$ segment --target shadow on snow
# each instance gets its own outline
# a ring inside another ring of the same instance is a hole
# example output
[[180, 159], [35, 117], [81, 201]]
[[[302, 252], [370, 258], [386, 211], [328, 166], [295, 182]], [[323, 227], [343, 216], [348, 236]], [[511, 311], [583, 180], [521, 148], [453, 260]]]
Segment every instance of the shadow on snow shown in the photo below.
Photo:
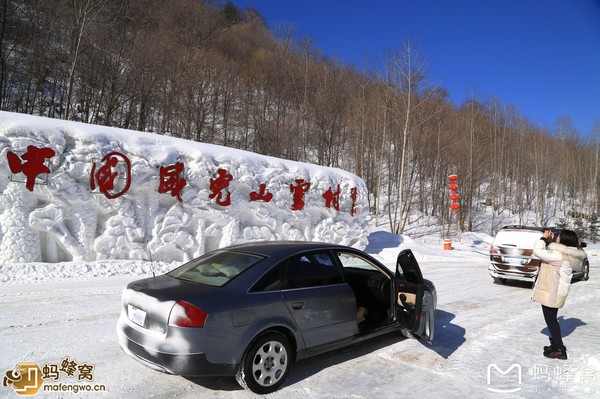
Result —
[[[307, 359], [303, 359], [294, 364], [283, 387], [296, 384], [330, 367], [353, 360], [406, 340], [402, 333], [398, 332], [384, 335], [334, 351], [318, 355]], [[445, 359], [449, 358], [465, 341], [465, 329], [451, 322], [455, 318], [454, 314], [438, 309], [435, 316], [435, 335], [432, 344], [419, 339], [422, 345], [438, 354]], [[188, 381], [210, 390], [232, 391], [243, 390], [233, 377], [186, 377]]]
[[462, 344], [466, 342], [465, 334], [466, 330], [462, 327], [451, 322], [456, 316], [452, 313], [447, 312], [443, 310], [437, 309], [435, 315], [435, 332], [433, 342], [429, 343], [421, 340], [419, 341], [426, 347], [434, 351], [445, 359], [448, 359]]
[[[587, 325], [588, 324], [577, 318], [570, 318], [566, 319], [561, 315], [558, 320], [560, 326], [561, 332], [563, 338], [568, 336], [575, 331], [576, 328]], [[546, 335], [550, 337], [549, 331], [547, 327], [546, 327], [541, 330], [541, 333]]]

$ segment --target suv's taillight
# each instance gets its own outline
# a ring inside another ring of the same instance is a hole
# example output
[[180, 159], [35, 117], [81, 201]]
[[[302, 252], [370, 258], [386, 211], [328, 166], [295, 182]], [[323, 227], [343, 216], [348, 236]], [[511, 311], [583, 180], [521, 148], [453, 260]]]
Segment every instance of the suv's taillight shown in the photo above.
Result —
[[499, 253], [499, 252], [494, 246], [490, 246], [490, 247], [489, 251], [490, 255], [498, 255]]
[[208, 315], [205, 311], [185, 301], [179, 301], [174, 305], [169, 318], [169, 325], [183, 327], [193, 327], [197, 328], [204, 327], [205, 322]]

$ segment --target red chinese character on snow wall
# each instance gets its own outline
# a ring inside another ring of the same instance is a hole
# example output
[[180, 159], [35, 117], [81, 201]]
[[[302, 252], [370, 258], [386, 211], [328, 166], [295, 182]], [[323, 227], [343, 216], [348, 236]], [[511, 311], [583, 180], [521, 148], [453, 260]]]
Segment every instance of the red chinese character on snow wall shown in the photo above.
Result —
[[[90, 176], [90, 186], [92, 191], [95, 190], [97, 185], [100, 191], [109, 199], [114, 199], [126, 193], [130, 186], [131, 182], [131, 162], [124, 154], [117, 152], [111, 152], [102, 158], [103, 165], [96, 171], [96, 163], [93, 164]], [[118, 190], [115, 187], [115, 181], [117, 177], [124, 178], [125, 182], [122, 189]], [[125, 170], [119, 170], [118, 165], [125, 165]]]
[[357, 198], [357, 188], [355, 187], [351, 189], [351, 201], [352, 199], [351, 208], [351, 212], [350, 210], [351, 216], [354, 216], [355, 212], [355, 206]]
[[161, 166], [160, 169], [160, 179], [158, 191], [159, 193], [163, 193], [170, 192], [172, 196], [176, 196], [181, 203], [182, 199], [180, 195], [180, 191], [187, 185], [187, 181], [180, 175], [183, 171], [184, 167], [183, 163], [178, 162], [176, 163], [165, 167]]
[[310, 189], [311, 183], [309, 182], [305, 182], [304, 179], [295, 179], [296, 185], [290, 184], [290, 190], [293, 194], [293, 203], [291, 209], [295, 211], [298, 210], [302, 210], [304, 207], [304, 194]]
[[340, 186], [338, 183], [337, 187], [337, 191], [333, 192], [332, 188], [330, 187], [328, 191], [327, 191], [322, 195], [326, 202], [326, 207], [331, 208], [332, 204], [336, 211], [339, 211], [339, 202], [340, 190]]
[[266, 192], [266, 184], [260, 184], [259, 192], [251, 192], [250, 195], [250, 200], [253, 201], [259, 201], [270, 202], [273, 196], [273, 194], [269, 193]]
[[210, 187], [211, 193], [209, 196], [210, 199], [216, 199], [217, 204], [224, 206], [229, 206], [231, 202], [230, 197], [230, 192], [224, 191], [229, 187], [229, 183], [233, 180], [233, 176], [224, 169], [218, 169], [217, 172], [218, 177], [214, 179], [210, 178]]
[[[10, 169], [13, 174], [23, 173], [27, 178], [26, 187], [29, 191], [33, 191], [36, 177], [40, 174], [45, 173], [51, 173], [50, 169], [44, 165], [46, 159], [51, 158], [55, 155], [55, 151], [49, 148], [39, 148], [31, 145], [27, 147], [27, 152], [20, 157], [10, 151], [7, 153], [7, 157]], [[23, 159], [26, 162], [22, 162]]]

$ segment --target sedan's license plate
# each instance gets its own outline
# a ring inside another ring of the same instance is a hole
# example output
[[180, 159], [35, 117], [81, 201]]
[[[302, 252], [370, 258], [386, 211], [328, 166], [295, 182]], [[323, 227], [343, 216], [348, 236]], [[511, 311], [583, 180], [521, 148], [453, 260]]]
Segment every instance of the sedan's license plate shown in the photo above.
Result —
[[144, 326], [146, 316], [146, 312], [131, 305], [128, 305], [128, 316], [130, 320], [137, 324], [141, 326]]

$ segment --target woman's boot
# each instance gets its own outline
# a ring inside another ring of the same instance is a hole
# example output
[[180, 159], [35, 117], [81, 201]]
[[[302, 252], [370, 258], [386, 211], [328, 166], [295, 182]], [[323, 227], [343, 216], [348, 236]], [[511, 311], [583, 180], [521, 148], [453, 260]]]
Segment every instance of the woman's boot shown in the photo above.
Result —
[[551, 350], [555, 348], [554, 342], [552, 338], [549, 338], [550, 342], [550, 345], [548, 346], [544, 346], [544, 352], [543, 350], [544, 355], [545, 355], [551, 351]]
[[557, 359], [566, 360], [567, 358], [567, 354], [566, 347], [564, 346], [558, 346], [553, 348], [546, 353], [545, 351], [544, 355], [545, 357], [553, 359]]

